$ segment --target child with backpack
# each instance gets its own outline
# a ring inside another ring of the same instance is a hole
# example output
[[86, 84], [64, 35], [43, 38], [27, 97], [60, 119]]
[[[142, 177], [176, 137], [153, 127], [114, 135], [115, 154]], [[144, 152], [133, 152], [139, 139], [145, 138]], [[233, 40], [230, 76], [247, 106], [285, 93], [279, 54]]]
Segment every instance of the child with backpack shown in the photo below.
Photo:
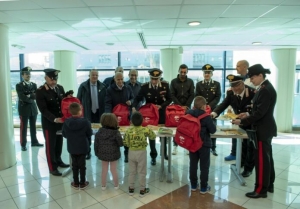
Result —
[[106, 183], [106, 179], [108, 171], [108, 167], [110, 166], [110, 170], [112, 174], [114, 183], [114, 187], [116, 190], [119, 189], [117, 166], [118, 159], [121, 157], [120, 149], [123, 145], [123, 140], [120, 133], [118, 129], [118, 122], [116, 116], [112, 113], [104, 113], [101, 117], [100, 122], [102, 126], [98, 131], [95, 136], [94, 147], [95, 154], [102, 162], [102, 190], [105, 190], [107, 186]]
[[[208, 184], [208, 179], [210, 163], [210, 151], [212, 144], [211, 140], [210, 135], [216, 132], [216, 127], [211, 117], [208, 115], [200, 120], [201, 129], [200, 134], [201, 140], [202, 138], [203, 143], [201, 148], [194, 152], [189, 151], [190, 165], [190, 174], [191, 190], [196, 191], [199, 185], [197, 175], [198, 163], [200, 160], [200, 193], [205, 194], [210, 191], [210, 187]], [[187, 113], [197, 118], [203, 114], [206, 114], [205, 109], [206, 111], [206, 102], [205, 98], [201, 96], [197, 96], [194, 100], [194, 109], [186, 111]]]
[[128, 179], [129, 185], [129, 195], [134, 195], [134, 184], [137, 173], [139, 175], [140, 191], [140, 197], [144, 196], [150, 192], [150, 188], [146, 188], [147, 163], [147, 153], [146, 148], [148, 144], [147, 141], [147, 136], [151, 140], [155, 140], [156, 136], [154, 132], [150, 129], [146, 127], [142, 127], [143, 117], [140, 112], [137, 111], [132, 114], [131, 119], [133, 126], [128, 129], [125, 133], [124, 138], [124, 146], [129, 146], [129, 152], [128, 156], [129, 160], [129, 175]]
[[[62, 134], [67, 140], [67, 149], [71, 156], [72, 160], [73, 181], [70, 185], [75, 189], [84, 189], [90, 184], [86, 179], [86, 162], [85, 157], [89, 150], [89, 146], [88, 137], [91, 137], [92, 135], [91, 123], [87, 119], [82, 117], [82, 109], [79, 103], [71, 103], [69, 106], [69, 111], [72, 117], [66, 119], [63, 125], [62, 130]], [[80, 182], [79, 179], [79, 173], [80, 175]]]

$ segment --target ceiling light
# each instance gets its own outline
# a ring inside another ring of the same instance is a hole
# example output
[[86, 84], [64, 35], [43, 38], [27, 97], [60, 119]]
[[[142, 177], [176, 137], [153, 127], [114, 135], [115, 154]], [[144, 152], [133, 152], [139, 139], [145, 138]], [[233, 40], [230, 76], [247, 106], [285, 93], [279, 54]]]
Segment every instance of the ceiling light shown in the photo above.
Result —
[[191, 26], [196, 26], [200, 25], [200, 22], [198, 21], [191, 21], [193, 22], [189, 22], [188, 25]]
[[15, 44], [10, 45], [15, 48], [22, 49], [24, 49], [26, 47], [21, 45]]
[[106, 43], [106, 45], [107, 45], [111, 46], [115, 44], [113, 43]]
[[261, 42], [252, 42], [252, 45], [261, 45], [263, 43]]

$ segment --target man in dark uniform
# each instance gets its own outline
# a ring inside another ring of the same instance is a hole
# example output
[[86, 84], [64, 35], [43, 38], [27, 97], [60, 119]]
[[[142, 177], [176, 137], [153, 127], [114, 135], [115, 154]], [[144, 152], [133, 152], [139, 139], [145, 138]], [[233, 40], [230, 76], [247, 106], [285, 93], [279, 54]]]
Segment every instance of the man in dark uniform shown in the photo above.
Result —
[[257, 64], [252, 66], [248, 70], [248, 74], [252, 83], [257, 87], [255, 95], [253, 99], [253, 108], [251, 114], [243, 113], [239, 114], [239, 119], [233, 120], [232, 123], [238, 125], [243, 124], [243, 126], [247, 126], [252, 125], [252, 130], [256, 130], [256, 148], [254, 153], [256, 178], [254, 191], [252, 192], [246, 193], [246, 196], [250, 198], [267, 198], [267, 192], [273, 193], [274, 191], [275, 172], [274, 167], [274, 163], [272, 153], [272, 138], [277, 135], [277, 128], [276, 123], [274, 117], [274, 109], [276, 104], [277, 94], [272, 84], [266, 79], [266, 75], [271, 73], [268, 69], [264, 69], [262, 65]]
[[34, 82], [30, 82], [30, 75], [31, 77], [30, 71], [33, 70], [29, 67], [24, 67], [21, 71], [21, 76], [22, 74], [23, 81], [17, 84], [16, 85], [16, 89], [18, 96], [19, 99], [18, 104], [18, 110], [20, 118], [20, 138], [21, 150], [26, 152], [27, 148], [26, 146], [27, 142], [27, 133], [28, 119], [30, 124], [30, 125], [31, 147], [36, 146], [40, 147], [44, 144], [40, 144], [37, 139], [36, 134], [36, 121], [38, 113], [36, 103], [35, 103], [37, 86]]
[[[193, 80], [187, 77], [188, 71], [188, 66], [184, 64], [183, 64], [179, 66], [179, 68], [177, 78], [174, 78], [171, 82], [170, 87], [171, 95], [173, 103], [179, 105], [185, 109], [186, 111], [191, 108], [191, 104], [192, 104], [194, 97], [194, 91], [195, 89]], [[173, 140], [174, 145], [172, 154], [175, 155], [177, 154], [177, 143]]]
[[[149, 70], [150, 78], [150, 82], [148, 82], [144, 83], [141, 87], [141, 89], [138, 94], [135, 98], [132, 107], [132, 111], [135, 111], [139, 102], [145, 99], [146, 103], [151, 103], [155, 104], [158, 108], [159, 112], [159, 124], [164, 124], [165, 122], [165, 112], [166, 108], [171, 102], [172, 101], [170, 92], [169, 88], [169, 84], [165, 81], [160, 81], [161, 76], [163, 72], [159, 69], [155, 68]], [[152, 165], [156, 165], [156, 161], [157, 153], [155, 146], [155, 140], [149, 140], [150, 148], [150, 155], [152, 159], [151, 162]], [[165, 159], [168, 159], [166, 148], [166, 141], [168, 140], [165, 140], [165, 151], [164, 149], [165, 155]]]
[[49, 68], [44, 70], [45, 74], [45, 84], [38, 88], [36, 92], [36, 97], [37, 105], [42, 115], [42, 126], [43, 132], [46, 142], [46, 155], [49, 169], [51, 174], [55, 176], [60, 176], [63, 174], [56, 168], [61, 167], [65, 168], [70, 166], [62, 162], [61, 155], [62, 151], [63, 139], [62, 135], [56, 135], [57, 131], [62, 130], [62, 122], [61, 102], [63, 98], [69, 94], [73, 94], [73, 91], [70, 91], [65, 94], [64, 88], [60, 85], [57, 82], [59, 70]]
[[[205, 98], [207, 102], [207, 106], [208, 104], [213, 111], [219, 102], [221, 97], [221, 92], [220, 83], [212, 79], [214, 68], [214, 67], [209, 64], [206, 64], [202, 67], [204, 79], [196, 84], [196, 91], [195, 96], [201, 96]], [[217, 156], [216, 149], [216, 138], [211, 138], [212, 142], [212, 154], [216, 156]], [[216, 122], [215, 120], [214, 118], [214, 122]]]
[[[225, 109], [231, 106], [235, 114], [239, 114], [245, 112], [251, 113], [251, 109], [252, 100], [255, 94], [255, 89], [245, 85], [243, 81], [243, 77], [233, 75], [229, 75], [225, 78], [227, 78], [230, 84], [231, 89], [227, 91], [226, 98], [215, 108], [211, 114], [212, 117], [215, 118], [221, 114]], [[247, 139], [243, 140], [242, 153], [242, 165], [244, 165], [244, 170], [242, 173], [242, 177], [247, 177], [251, 175], [254, 167], [254, 158], [253, 154], [254, 150], [253, 144]], [[236, 155], [236, 144], [237, 139], [233, 137], [232, 142], [232, 146], [231, 155], [235, 157]], [[247, 129], [251, 129], [251, 127], [240, 126], [245, 130]]]

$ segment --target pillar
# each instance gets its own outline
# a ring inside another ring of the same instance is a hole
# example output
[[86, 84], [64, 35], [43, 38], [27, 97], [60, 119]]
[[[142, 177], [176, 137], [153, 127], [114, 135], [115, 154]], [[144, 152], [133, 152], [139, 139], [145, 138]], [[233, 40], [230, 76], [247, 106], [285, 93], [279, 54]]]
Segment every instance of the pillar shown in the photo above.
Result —
[[294, 105], [294, 82], [295, 78], [296, 58], [296, 49], [291, 49], [285, 48], [287, 49], [275, 49], [271, 51], [271, 55], [273, 63], [274, 64], [277, 76], [276, 75], [277, 80], [278, 88], [276, 88], [277, 94], [277, 100], [275, 114], [275, 119], [277, 124], [277, 128], [278, 132], [291, 132], [292, 130], [293, 111]]
[[0, 170], [6, 169], [16, 164], [15, 144], [14, 135], [13, 125], [12, 108], [11, 81], [10, 83], [10, 69], [9, 50], [8, 27], [0, 23], [0, 75], [1, 73], [0, 80], [1, 85], [0, 92], [0, 99], [1, 97], [0, 104], [1, 108], [0, 109], [0, 134], [1, 132], [0, 139]]
[[173, 79], [177, 77], [179, 67], [182, 63], [182, 49], [181, 47], [179, 48], [170, 48], [162, 49], [160, 50], [161, 64], [161, 69], [163, 72], [163, 79], [169, 82]]
[[62, 85], [63, 86], [65, 91], [73, 90], [74, 92], [74, 97], [75, 95], [76, 97], [78, 88], [77, 87], [77, 78], [75, 62], [75, 52], [66, 50], [56, 50], [58, 51], [54, 51], [54, 68], [61, 71], [59, 74], [58, 79], [58, 84]]

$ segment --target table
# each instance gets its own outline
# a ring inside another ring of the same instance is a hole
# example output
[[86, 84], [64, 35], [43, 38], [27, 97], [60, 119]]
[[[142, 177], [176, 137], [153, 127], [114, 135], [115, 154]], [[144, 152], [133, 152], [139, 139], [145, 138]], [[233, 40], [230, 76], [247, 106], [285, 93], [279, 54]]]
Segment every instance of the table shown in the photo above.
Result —
[[[245, 131], [237, 126], [233, 125], [229, 125], [231, 126], [217, 126], [217, 130], [216, 133], [212, 134], [211, 135], [212, 138], [237, 138], [236, 155], [236, 163], [235, 165], [233, 164], [230, 166], [232, 170], [242, 186], [246, 186], [246, 183], [244, 179], [241, 174], [241, 167], [242, 145], [242, 141], [243, 139], [247, 139], [248, 137]], [[157, 137], [162, 137], [161, 140], [161, 167], [159, 173], [159, 180], [162, 182], [164, 179], [165, 174], [164, 161], [164, 151], [165, 142], [164, 144], [165, 137], [167, 138], [168, 146], [168, 162], [167, 177], [166, 181], [169, 183], [173, 183], [173, 176], [171, 171], [172, 161], [171, 147], [172, 141], [172, 137], [174, 137], [176, 132], [176, 128], [174, 128], [168, 127], [173, 130], [173, 134], [171, 135], [162, 134], [158, 134], [157, 130], [152, 130], [156, 133]], [[70, 158], [70, 168], [67, 168], [62, 174], [63, 177], [67, 175], [71, 172], [71, 156]], [[232, 133], [232, 134], [221, 130], [225, 130], [228, 129], [232, 129], [236, 130], [241, 134], [236, 134]], [[124, 135], [124, 130], [129, 127], [124, 126], [120, 129], [121, 135]], [[94, 129], [93, 132], [95, 134], [97, 130]], [[61, 134], [61, 131], [58, 131], [57, 134]]]

